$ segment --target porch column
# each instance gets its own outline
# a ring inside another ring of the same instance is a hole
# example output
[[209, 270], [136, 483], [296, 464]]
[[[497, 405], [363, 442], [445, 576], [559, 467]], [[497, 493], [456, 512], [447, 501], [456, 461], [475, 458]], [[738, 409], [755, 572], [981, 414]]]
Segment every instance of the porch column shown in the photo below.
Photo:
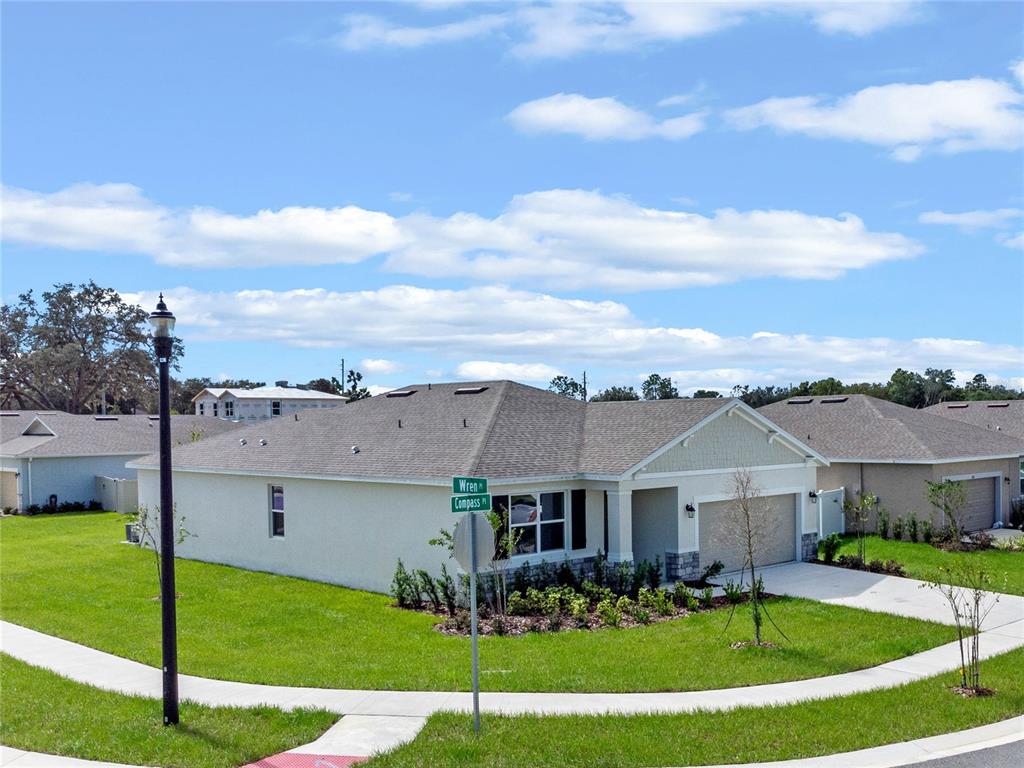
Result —
[[632, 491], [608, 491], [608, 558], [609, 562], [633, 561], [632, 542]]

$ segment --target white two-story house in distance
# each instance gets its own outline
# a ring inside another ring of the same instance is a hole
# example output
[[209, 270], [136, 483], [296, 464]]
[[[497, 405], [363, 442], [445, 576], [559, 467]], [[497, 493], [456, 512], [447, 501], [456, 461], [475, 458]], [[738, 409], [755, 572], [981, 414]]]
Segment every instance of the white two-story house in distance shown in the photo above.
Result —
[[288, 386], [288, 381], [278, 381], [275, 385], [248, 389], [224, 388], [205, 388], [193, 398], [194, 413], [200, 415], [245, 422], [252, 422], [266, 420], [280, 416], [293, 414], [301, 410], [312, 408], [329, 408], [343, 405], [346, 401], [345, 397], [318, 391]]

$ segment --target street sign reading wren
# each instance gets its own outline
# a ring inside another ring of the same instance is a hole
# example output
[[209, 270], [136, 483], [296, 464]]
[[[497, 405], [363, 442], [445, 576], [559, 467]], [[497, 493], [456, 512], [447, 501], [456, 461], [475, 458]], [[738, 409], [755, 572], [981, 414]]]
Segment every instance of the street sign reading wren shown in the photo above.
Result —
[[468, 477], [461, 477], [457, 476], [452, 478], [452, 492], [455, 494], [483, 494], [488, 492], [488, 482], [486, 478]]

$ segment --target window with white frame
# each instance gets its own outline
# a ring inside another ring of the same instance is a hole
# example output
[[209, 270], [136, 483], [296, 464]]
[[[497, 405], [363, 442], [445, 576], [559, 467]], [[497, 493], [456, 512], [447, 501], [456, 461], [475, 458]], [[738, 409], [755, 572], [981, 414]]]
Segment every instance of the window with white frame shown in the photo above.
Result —
[[281, 401], [272, 401], [271, 406], [272, 412], [272, 416], [277, 416], [281, 415]]
[[275, 485], [269, 486], [270, 526], [270, 532], [272, 537], [284, 537], [285, 533], [285, 517], [284, 494], [283, 486]]
[[514, 545], [511, 556], [526, 555], [565, 550], [565, 492], [529, 493], [493, 496], [494, 509], [507, 521], [510, 538]]
[[213, 416], [216, 417], [218, 416], [218, 403], [214, 401], [213, 406]]
[[225, 401], [224, 406], [224, 413], [225, 417], [234, 417], [234, 401]]
[[200, 402], [198, 406], [199, 411], [199, 415], [204, 415], [205, 409], [205, 404], [201, 402]]

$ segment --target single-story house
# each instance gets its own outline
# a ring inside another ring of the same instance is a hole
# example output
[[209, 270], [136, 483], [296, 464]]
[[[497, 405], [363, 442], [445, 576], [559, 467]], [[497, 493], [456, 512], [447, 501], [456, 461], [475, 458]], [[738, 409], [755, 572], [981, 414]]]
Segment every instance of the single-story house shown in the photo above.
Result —
[[[759, 561], [764, 564], [806, 558], [816, 552], [817, 516], [810, 497], [817, 468], [828, 460], [737, 399], [704, 399], [587, 403], [505, 380], [470, 383], [417, 384], [333, 409], [304, 411], [295, 419], [275, 419], [176, 450], [173, 471], [175, 505], [193, 534], [177, 549], [181, 556], [387, 592], [399, 557], [407, 567], [437, 572], [446, 555], [427, 541], [457, 521], [450, 508], [452, 476], [487, 477], [495, 503], [519, 537], [510, 565], [568, 561], [586, 566], [601, 550], [612, 562], [661, 560], [668, 579], [693, 578], [716, 559], [737, 570], [743, 560], [725, 525], [735, 469], [748, 468], [773, 522]], [[140, 503], [158, 504], [160, 479], [155, 455], [131, 463], [138, 470]]]
[[298, 411], [313, 408], [332, 408], [345, 404], [347, 397], [298, 387], [289, 387], [287, 381], [280, 381], [274, 385], [247, 389], [239, 388], [206, 388], [199, 392], [192, 401], [196, 415], [248, 422], [266, 420], [280, 416], [291, 415]]
[[[126, 469], [126, 463], [158, 450], [159, 417], [143, 415], [79, 415], [50, 411], [2, 411], [0, 415], [0, 507], [22, 510], [31, 505], [45, 506], [55, 498], [58, 503], [100, 500], [97, 494], [97, 477], [135, 479], [135, 469]], [[211, 435], [240, 428], [238, 424], [190, 416], [172, 416], [172, 441], [181, 446]]]
[[[829, 464], [818, 468], [818, 486], [822, 504], [841, 504], [842, 498], [855, 502], [861, 492], [874, 494], [892, 517], [904, 517], [912, 513], [938, 527], [944, 522], [927, 499], [927, 481], [961, 480], [966, 484], [967, 503], [960, 522], [968, 531], [989, 528], [997, 521], [1006, 522], [1024, 447], [1024, 440], [942, 417], [931, 411], [916, 409], [864, 395], [853, 394], [821, 397], [796, 397], [761, 407], [759, 412], [827, 457]], [[825, 534], [843, 526], [842, 515], [833, 515], [831, 523], [822, 526]]]
[[[952, 401], [939, 403], [929, 407], [926, 411], [1024, 440], [1024, 400], [993, 400], [991, 401]], [[1020, 462], [1019, 493], [1024, 494], [1024, 460]]]

